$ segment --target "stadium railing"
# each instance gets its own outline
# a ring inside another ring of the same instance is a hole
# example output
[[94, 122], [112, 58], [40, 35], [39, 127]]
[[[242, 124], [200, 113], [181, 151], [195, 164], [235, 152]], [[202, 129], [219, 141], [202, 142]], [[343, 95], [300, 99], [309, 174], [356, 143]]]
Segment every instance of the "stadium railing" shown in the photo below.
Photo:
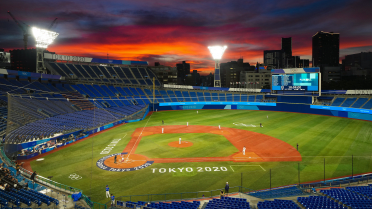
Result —
[[[156, 194], [134, 195], [116, 197], [115, 200], [125, 202], [129, 201], [134, 202], [142, 201], [147, 202], [169, 202], [190, 200], [201, 199], [206, 199], [219, 197], [220, 193], [221, 190], [225, 191], [223, 187], [222, 189], [219, 189], [207, 191], [188, 192], [178, 193], [172, 193]], [[230, 187], [229, 192], [229, 194], [244, 193], [248, 193], [254, 191], [250, 189], [240, 186], [233, 186], [235, 187]], [[112, 201], [108, 201], [106, 204], [107, 207], [110, 207]]]
[[[36, 178], [36, 182], [40, 183], [51, 188], [58, 190], [71, 194], [78, 192], [82, 193], [82, 199], [93, 209], [106, 209], [107, 207], [105, 204], [94, 202], [90, 200], [90, 198], [83, 194], [83, 191], [80, 189], [56, 182], [52, 180], [39, 175], [38, 175], [34, 178]], [[9, 166], [15, 167], [15, 163], [10, 160], [5, 154], [3, 148], [4, 147], [0, 147], [0, 154], [6, 164], [11, 165]], [[21, 167], [20, 170], [22, 175], [29, 177], [31, 176], [32, 172], [25, 169]]]

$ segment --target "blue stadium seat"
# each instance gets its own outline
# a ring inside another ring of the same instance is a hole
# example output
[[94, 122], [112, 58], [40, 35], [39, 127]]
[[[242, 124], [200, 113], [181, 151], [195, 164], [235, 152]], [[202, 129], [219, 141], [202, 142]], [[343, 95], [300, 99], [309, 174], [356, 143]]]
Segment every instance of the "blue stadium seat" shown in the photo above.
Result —
[[189, 92], [190, 96], [192, 102], [198, 102], [198, 98], [196, 94], [196, 92], [191, 91]]
[[357, 98], [347, 98], [341, 105], [341, 107], [349, 107], [355, 102]]
[[346, 98], [336, 98], [332, 104], [330, 105], [333, 106], [340, 106], [343, 102], [345, 99]]
[[273, 208], [278, 209], [300, 209], [300, 207], [294, 202], [290, 200], [286, 200], [274, 199], [274, 201], [270, 201], [258, 202], [257, 207], [259, 209], [269, 209]]
[[197, 92], [197, 96], [199, 101], [202, 102], [206, 101], [204, 96], [203, 92]]
[[362, 105], [368, 101], [368, 98], [358, 98], [356, 102], [350, 107], [355, 108], [361, 108]]
[[246, 200], [247, 199], [239, 198], [225, 197], [221, 197], [221, 199], [213, 199], [208, 202], [205, 208], [206, 209], [218, 209], [222, 208], [227, 209], [250, 209], [249, 201], [248, 203]]
[[298, 196], [297, 201], [306, 208], [310, 209], [314, 208], [318, 208], [337, 209], [347, 209], [347, 207], [345, 207], [341, 204], [340, 204], [325, 196], [310, 196], [308, 197], [299, 197]]
[[249, 195], [259, 198], [263, 199], [276, 198], [292, 196], [297, 196], [305, 194], [301, 191], [301, 190], [294, 186], [290, 186], [292, 187], [278, 188], [279, 189], [266, 190], [258, 191], [254, 193], [249, 193]]

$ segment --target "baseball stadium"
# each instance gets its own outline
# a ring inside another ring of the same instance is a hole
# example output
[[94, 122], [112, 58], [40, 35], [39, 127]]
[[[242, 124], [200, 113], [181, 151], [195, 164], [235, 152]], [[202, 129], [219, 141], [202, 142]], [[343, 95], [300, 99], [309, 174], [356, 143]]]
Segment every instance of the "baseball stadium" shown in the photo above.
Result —
[[[240, 88], [222, 88], [220, 61], [227, 46], [208, 46], [215, 64], [213, 78], [213, 87], [165, 84], [147, 61], [119, 60], [99, 58], [72, 56], [52, 53], [45, 50], [59, 34], [48, 30], [32, 28], [36, 43], [36, 72], [0, 68], [0, 136], [3, 136], [0, 145], [0, 208], [50, 208], [105, 209], [109, 208], [178, 209], [229, 209], [306, 208], [357, 209], [372, 208], [372, 103], [371, 90], [321, 90], [321, 71], [319, 67], [269, 69], [270, 88]], [[258, 79], [253, 83], [267, 82]], [[14, 16], [8, 12], [18, 24]]]
[[[27, 180], [30, 191], [41, 194], [40, 200], [35, 200], [29, 190], [22, 196], [18, 196], [12, 191], [0, 198], [2, 205], [25, 207], [45, 205], [57, 207], [73, 199], [85, 203], [79, 208], [110, 208], [111, 201], [104, 188], [115, 195], [115, 207], [170, 208], [267, 208], [269, 204], [274, 208], [317, 208], [306, 206], [321, 202], [334, 208], [363, 208], [370, 208], [372, 204], [371, 195], [372, 187], [368, 186], [372, 164], [371, 158], [372, 102], [369, 91], [346, 90], [322, 91], [318, 84], [319, 68], [274, 69], [273, 89], [248, 89], [167, 85], [161, 83], [146, 62], [125, 62], [120, 60], [88, 59], [73, 61], [74, 57], [64, 56], [50, 56], [44, 53], [44, 65], [52, 74], [43, 74], [9, 70], [0, 70], [1, 108], [1, 134], [5, 136], [1, 150], [2, 160], [13, 174], [20, 172], [22, 176], [17, 178], [31, 177], [34, 181]], [[304, 83], [308, 91], [291, 91], [275, 86], [286, 77], [297, 79], [298, 75], [312, 79], [311, 84]], [[220, 198], [220, 192], [227, 186], [227, 195]], [[351, 194], [356, 198], [343, 198]], [[15, 169], [20, 163], [22, 168]]]

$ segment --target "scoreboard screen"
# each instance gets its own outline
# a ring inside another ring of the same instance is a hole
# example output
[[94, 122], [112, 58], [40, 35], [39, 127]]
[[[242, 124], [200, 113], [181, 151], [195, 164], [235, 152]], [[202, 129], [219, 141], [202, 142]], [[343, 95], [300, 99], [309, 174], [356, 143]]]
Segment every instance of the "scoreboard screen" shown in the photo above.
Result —
[[296, 74], [286, 74], [272, 75], [272, 90], [290, 90], [309, 91], [318, 91], [319, 89], [319, 77], [318, 79], [319, 74], [317, 73], [300, 73]]

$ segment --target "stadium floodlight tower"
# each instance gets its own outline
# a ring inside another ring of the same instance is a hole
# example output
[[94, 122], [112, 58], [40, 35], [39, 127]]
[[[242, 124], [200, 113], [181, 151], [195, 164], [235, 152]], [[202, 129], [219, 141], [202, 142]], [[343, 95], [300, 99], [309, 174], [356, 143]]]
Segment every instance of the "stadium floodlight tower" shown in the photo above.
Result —
[[46, 70], [44, 64], [44, 51], [54, 40], [59, 34], [55, 32], [50, 31], [34, 27], [32, 27], [32, 33], [36, 41], [36, 72], [39, 73], [46, 73]]
[[209, 46], [208, 49], [209, 49], [212, 56], [215, 61], [215, 65], [214, 82], [214, 87], [221, 87], [220, 69], [220, 61], [225, 50], [226, 50], [227, 46]]

